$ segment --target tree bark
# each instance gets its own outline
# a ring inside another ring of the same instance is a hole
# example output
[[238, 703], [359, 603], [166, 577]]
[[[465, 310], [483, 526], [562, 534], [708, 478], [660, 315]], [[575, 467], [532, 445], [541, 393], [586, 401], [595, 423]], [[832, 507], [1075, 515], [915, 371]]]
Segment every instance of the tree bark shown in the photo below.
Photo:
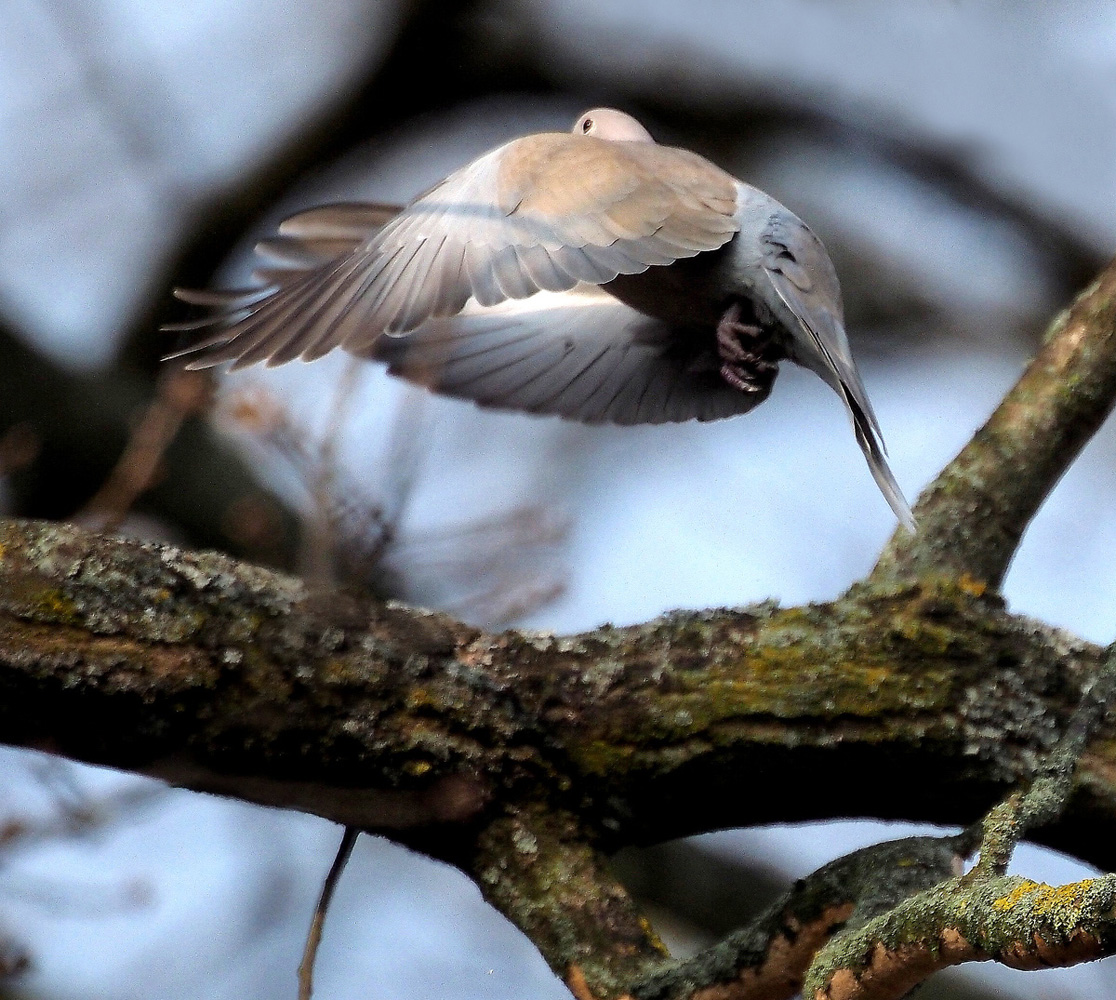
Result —
[[[89, 534], [70, 526], [21, 521], [0, 523], [0, 739], [160, 777], [177, 785], [305, 811], [389, 836], [460, 866], [535, 943], [580, 999], [623, 997], [665, 966], [663, 946], [608, 870], [606, 852], [705, 830], [765, 822], [865, 816], [968, 824], [1008, 790], [1033, 777], [1102, 662], [1098, 647], [1008, 611], [994, 589], [1027, 522], [1116, 396], [1116, 263], [1055, 324], [1042, 351], [993, 417], [916, 505], [924, 523], [916, 536], [896, 536], [873, 575], [830, 604], [674, 613], [641, 625], [562, 637], [521, 631], [489, 635], [432, 612], [335, 593], [315, 593], [298, 580], [225, 557]], [[1116, 742], [1111, 724], [1088, 743], [1069, 809], [1041, 838], [1101, 867], [1116, 868]], [[822, 923], [829, 934], [841, 921], [833, 912]]]

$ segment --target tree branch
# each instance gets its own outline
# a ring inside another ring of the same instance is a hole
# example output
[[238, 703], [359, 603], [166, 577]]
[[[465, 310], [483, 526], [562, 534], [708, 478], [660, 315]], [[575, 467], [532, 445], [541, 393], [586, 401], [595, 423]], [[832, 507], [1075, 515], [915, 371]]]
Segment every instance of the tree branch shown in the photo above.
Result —
[[1116, 401], [1116, 264], [1114, 260], [1050, 327], [1041, 350], [1022, 377], [975, 436], [921, 496], [914, 510], [920, 527], [915, 534], [896, 532], [873, 573], [874, 580], [912, 580], [926, 575], [947, 574], [959, 579], [966, 576], [984, 585], [998, 588], [1028, 523], [1089, 438], [1106, 419]]
[[[1099, 663], [1099, 649], [1005, 612], [997, 600], [945, 586], [856, 593], [828, 605], [677, 614], [627, 629], [604, 628], [568, 639], [528, 633], [488, 635], [430, 612], [310, 592], [291, 578], [224, 557], [92, 535], [70, 526], [11, 521], [0, 527], [0, 732], [8, 743], [51, 747], [79, 759], [158, 774], [178, 784], [312, 812], [367, 829], [397, 832], [480, 814], [498, 791], [503, 802], [546, 795], [576, 802], [576, 812], [612, 847], [734, 825], [841, 815], [903, 816], [944, 822], [972, 820], [995, 796], [1030, 775]], [[1075, 852], [1101, 863], [1115, 861], [1103, 830], [1116, 814], [1107, 747], [1098, 739], [1080, 803], [1099, 827], [1076, 821], [1063, 829]], [[803, 791], [793, 808], [772, 792], [789, 782]], [[750, 771], [749, 796], [735, 794], [742, 768]], [[851, 780], [871, 762], [874, 782]]]
[[921, 890], [927, 889], [958, 873], [961, 861], [952, 838], [909, 838], [866, 848], [830, 863], [796, 884], [794, 888], [751, 923], [706, 952], [650, 976], [632, 988], [633, 1000], [780, 1000], [797, 995], [816, 950], [852, 919], [862, 922]]
[[578, 1000], [622, 996], [632, 981], [663, 965], [670, 955], [645, 918], [636, 909], [629, 895], [610, 872], [605, 858], [593, 844], [598, 838], [570, 810], [549, 808], [542, 802], [512, 807], [489, 823], [475, 840], [475, 851], [462, 866], [475, 879], [486, 899], [524, 931]]
[[[149, 406], [156, 387], [138, 376], [117, 372], [86, 374], [63, 371], [0, 325], [0, 434], [20, 427], [32, 453], [23, 468], [14, 471], [10, 478], [15, 510], [55, 518], [71, 517], [103, 484], [129, 443], [132, 420]], [[138, 507], [170, 520], [197, 545], [222, 547], [242, 557], [291, 565], [294, 561], [296, 519], [200, 417], [192, 417], [168, 447], [159, 475]]]
[[1019, 970], [1071, 965], [1116, 953], [1116, 877], [1112, 875], [1055, 888], [1017, 877], [995, 877], [974, 883], [957, 878], [912, 898], [856, 932], [836, 938], [821, 951], [807, 975], [803, 994], [816, 1000], [898, 1000], [935, 971], [965, 962], [995, 960]]
[[[602, 866], [600, 852], [710, 828], [859, 814], [966, 823], [1034, 770], [1100, 662], [1097, 648], [1003, 611], [998, 600], [945, 585], [861, 590], [827, 606], [675, 614], [644, 625], [563, 638], [527, 633], [488, 635], [429, 612], [311, 592], [299, 581], [224, 557], [92, 535], [70, 526], [12, 521], [0, 525], [0, 739], [267, 804], [296, 808], [393, 837], [474, 873], [488, 897], [539, 943], [553, 967], [587, 995], [610, 997], [663, 960], [653, 936]], [[1093, 742], [1070, 813], [1046, 834], [1050, 840], [1100, 865], [1116, 864], [1116, 749], [1109, 730]], [[799, 791], [793, 803], [777, 791], [790, 783]], [[514, 851], [534, 839], [542, 856]], [[541, 902], [544, 887], [567, 905]]]
[[1072, 793], [1072, 778], [1085, 745], [1105, 717], [1116, 693], [1116, 646], [1110, 647], [1103, 667], [1087, 687], [1061, 738], [1045, 759], [1029, 790], [1016, 790], [991, 809], [980, 823], [953, 840], [966, 854], [979, 834], [980, 861], [965, 875], [922, 892], [877, 917], [857, 932], [855, 928], [833, 940], [819, 953], [807, 973], [805, 995], [822, 1000], [897, 1000], [935, 971], [950, 965], [992, 958], [1022, 968], [1071, 964], [1100, 957], [1116, 951], [1116, 875], [1057, 889], [1004, 875], [1017, 842], [1032, 828], [1058, 818]]
[[[162, 777], [174, 784], [317, 813], [353, 827], [386, 833], [471, 872], [488, 898], [523, 929], [581, 999], [618, 997], [662, 965], [662, 947], [604, 863], [604, 851], [711, 829], [767, 822], [864, 815], [965, 823], [1037, 771], [1100, 665], [1098, 648], [1009, 613], [987, 583], [998, 581], [1027, 520], [1116, 396], [1116, 264], [1053, 329], [1046, 346], [999, 410], [920, 502], [920, 533], [895, 539], [871, 578], [831, 604], [782, 610], [771, 603], [744, 609], [674, 614], [643, 625], [564, 638], [527, 633], [488, 635], [434, 613], [337, 594], [317, 594], [299, 581], [221, 556], [95, 536], [70, 526], [13, 521], [0, 523], [0, 739]], [[1086, 750], [1068, 812], [1043, 836], [1102, 867], [1116, 867], [1116, 747], [1110, 726]], [[745, 941], [726, 964], [740, 987], [770, 960]], [[833, 909], [818, 926], [823, 939], [845, 916]], [[801, 956], [775, 971], [787, 983], [800, 973]]]

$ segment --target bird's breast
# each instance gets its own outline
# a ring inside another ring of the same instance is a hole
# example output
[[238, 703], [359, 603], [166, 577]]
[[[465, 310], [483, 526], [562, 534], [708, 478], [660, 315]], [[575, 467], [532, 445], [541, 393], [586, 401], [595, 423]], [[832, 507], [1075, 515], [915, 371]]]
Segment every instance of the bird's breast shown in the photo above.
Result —
[[733, 302], [739, 302], [758, 324], [769, 322], [769, 312], [754, 294], [754, 284], [741, 260], [740, 233], [721, 248], [661, 266], [652, 266], [637, 274], [621, 275], [601, 287], [631, 307], [645, 314], [672, 324], [711, 329], [716, 327], [726, 310]]
[[668, 322], [698, 325], [715, 324], [723, 309], [724, 293], [718, 280], [719, 265], [727, 246], [662, 266], [651, 266], [641, 273], [621, 275], [601, 287], [631, 307], [643, 313]]

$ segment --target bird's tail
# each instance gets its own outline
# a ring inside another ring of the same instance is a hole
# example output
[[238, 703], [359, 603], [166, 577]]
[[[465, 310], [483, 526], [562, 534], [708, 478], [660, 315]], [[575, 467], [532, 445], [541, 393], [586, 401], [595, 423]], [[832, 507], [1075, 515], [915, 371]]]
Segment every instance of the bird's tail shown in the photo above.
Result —
[[805, 225], [784, 210], [777, 210], [768, 223], [761, 240], [766, 254], [764, 270], [774, 292], [788, 312], [790, 339], [786, 346], [792, 359], [815, 372], [840, 395], [852, 420], [857, 440], [874, 479], [897, 518], [910, 532], [915, 530], [914, 518], [888, 464], [882, 433], [851, 355], [844, 327], [839, 284], [835, 270], [822, 244]]
[[909, 531], [915, 532], [916, 524], [913, 514], [890, 468], [881, 436], [875, 426], [875, 419], [870, 409], [866, 413], [855, 397], [846, 390], [842, 395], [851, 416], [857, 442], [861, 449], [874, 479], [900, 523]]
[[855, 367], [843, 358], [828, 351], [819, 343], [836, 381], [835, 387], [844, 402], [852, 421], [857, 442], [864, 455], [873, 478], [899, 521], [909, 531], [914, 532], [916, 525], [911, 509], [890, 469], [882, 433], [863, 384]]

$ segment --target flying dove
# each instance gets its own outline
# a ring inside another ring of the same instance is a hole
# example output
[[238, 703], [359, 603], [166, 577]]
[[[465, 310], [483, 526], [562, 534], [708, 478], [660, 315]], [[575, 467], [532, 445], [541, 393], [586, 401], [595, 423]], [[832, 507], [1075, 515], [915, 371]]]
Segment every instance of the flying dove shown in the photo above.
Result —
[[801, 220], [777, 201], [690, 151], [658, 145], [638, 121], [612, 108], [582, 114], [569, 133], [542, 133], [519, 138], [478, 157], [402, 208], [375, 204], [333, 204], [298, 213], [280, 224], [279, 236], [256, 247], [270, 265], [256, 272], [264, 287], [219, 293], [176, 289], [177, 298], [210, 309], [202, 318], [168, 328], [203, 332], [201, 340], [172, 357], [189, 356], [189, 368], [315, 359], [335, 348], [386, 362], [390, 372], [444, 394], [472, 399], [481, 405], [559, 415], [586, 422], [653, 423], [716, 419], [750, 411], [768, 396], [783, 357], [812, 370], [839, 393], [873, 477], [901, 523], [913, 531], [912, 514], [888, 465], [882, 435], [848, 345], [838, 278], [823, 244]]

